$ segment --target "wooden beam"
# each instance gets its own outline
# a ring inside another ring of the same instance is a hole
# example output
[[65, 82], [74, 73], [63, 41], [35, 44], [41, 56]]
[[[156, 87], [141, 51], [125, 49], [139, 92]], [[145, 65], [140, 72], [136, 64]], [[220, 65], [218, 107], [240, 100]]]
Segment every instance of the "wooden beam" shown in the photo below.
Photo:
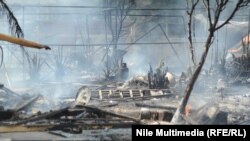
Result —
[[95, 111], [106, 114], [107, 115], [109, 115], [125, 119], [128, 119], [133, 121], [137, 123], [143, 124], [143, 122], [139, 119], [138, 119], [131, 117], [119, 114], [113, 112], [100, 109], [96, 107], [90, 106], [85, 106], [87, 105], [83, 106], [81, 107], [83, 107], [90, 110]]
[[16, 44], [27, 47], [39, 49], [43, 49], [43, 48], [47, 50], [50, 49], [52, 49], [48, 46], [44, 45], [31, 41], [23, 39], [18, 38], [3, 34], [0, 33], [0, 40], [5, 41]]
[[20, 125], [10, 126], [6, 125], [4, 126], [0, 126], [0, 133], [4, 133], [17, 132], [29, 132], [40, 131], [44, 131], [52, 127], [53, 127], [53, 125], [49, 125], [41, 126], [42, 125], [38, 126], [28, 126]]

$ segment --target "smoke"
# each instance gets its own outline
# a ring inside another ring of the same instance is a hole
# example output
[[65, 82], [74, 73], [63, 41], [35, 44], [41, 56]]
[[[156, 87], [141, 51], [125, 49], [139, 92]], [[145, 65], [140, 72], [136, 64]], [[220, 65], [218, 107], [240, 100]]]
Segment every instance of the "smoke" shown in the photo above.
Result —
[[86, 4], [90, 5], [94, 5], [99, 4], [100, 0], [93, 0], [86, 2], [88, 1], [76, 0], [69, 0], [71, 1], [65, 0], [55, 0], [51, 1], [45, 0], [35, 0], [37, 1], [31, 0], [25, 0], [25, 2], [21, 0], [11, 0], [7, 1], [9, 5], [27, 6], [42, 5], [59, 5], [63, 6], [78, 5], [78, 6], [81, 5], [86, 5]]
[[[59, 0], [49, 1], [41, 0], [37, 1], [31, 0], [12, 0], [7, 2], [13, 10], [24, 31], [25, 37], [27, 39], [50, 45], [53, 51], [48, 51], [28, 49], [31, 56], [35, 54], [45, 62], [38, 72], [40, 81], [30, 81], [29, 71], [27, 61], [17, 46], [13, 46], [5, 45], [4, 52], [5, 70], [1, 69], [1, 80], [6, 86], [13, 87], [34, 87], [46, 83], [51, 84], [47, 86], [36, 88], [47, 98], [53, 100], [60, 100], [60, 97], [74, 95], [76, 87], [62, 85], [54, 87], [55, 86], [48, 82], [68, 83], [77, 82], [86, 83], [90, 80], [94, 80], [101, 74], [103, 75], [104, 64], [107, 52], [105, 49], [108, 47], [112, 48], [111, 41], [112, 37], [111, 32], [105, 24], [104, 12], [111, 9], [93, 8], [86, 8], [90, 6], [102, 7], [103, 0], [84, 1], [82, 0]], [[136, 0], [137, 8], [153, 9], [151, 10], [130, 10], [125, 21], [126, 31], [123, 32], [123, 36], [119, 39], [119, 43], [136, 43], [127, 49], [123, 61], [128, 64], [130, 77], [148, 73], [150, 63], [155, 69], [162, 60], [172, 73], [173, 72], [178, 75], [191, 65], [190, 56], [187, 39], [187, 28], [186, 1], [181, 0], [161, 0], [157, 1], [149, 0]], [[238, 19], [235, 17], [232, 22], [219, 31], [215, 33], [215, 37], [206, 62], [204, 69], [209, 70], [211, 66], [215, 63], [215, 53], [218, 49], [219, 58], [222, 52], [232, 47], [241, 40], [242, 35], [246, 34], [246, 29], [249, 25], [244, 18]], [[204, 43], [207, 35], [208, 27], [207, 14], [204, 8], [194, 12], [194, 20], [193, 31], [195, 52], [197, 62], [200, 58], [200, 55], [204, 49]], [[227, 17], [230, 12], [232, 3], [225, 9], [219, 24]], [[3, 24], [0, 28], [0, 33], [8, 33], [7, 22], [1, 18]], [[167, 40], [162, 31], [158, 27], [146, 34], [148, 31], [159, 24], [164, 28], [169, 40]], [[78, 7], [45, 7], [48, 6], [87, 6], [82, 8]], [[118, 49], [123, 49], [128, 46], [118, 45]], [[114, 22], [115, 16], [111, 15]], [[144, 37], [136, 41], [145, 34]]]

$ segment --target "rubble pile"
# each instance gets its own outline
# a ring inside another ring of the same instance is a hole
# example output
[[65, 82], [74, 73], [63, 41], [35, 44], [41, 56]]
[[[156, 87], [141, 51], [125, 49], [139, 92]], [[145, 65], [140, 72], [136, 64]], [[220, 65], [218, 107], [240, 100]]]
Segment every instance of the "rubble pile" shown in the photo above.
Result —
[[[16, 93], [3, 86], [0, 88], [1, 112], [0, 125], [0, 132], [6, 134], [13, 132], [46, 132], [52, 135], [66, 138], [71, 137], [75, 137], [87, 136], [88, 139], [103, 139], [112, 140], [117, 139], [117, 131], [123, 131], [119, 135], [126, 140], [130, 140], [131, 132], [130, 128], [132, 124], [172, 124], [171, 121], [178, 108], [182, 98], [180, 94], [183, 92], [188, 79], [186, 75], [182, 73], [179, 78], [175, 75], [165, 72], [169, 75], [163, 74], [167, 77], [168, 83], [168, 87], [156, 88], [149, 88], [154, 82], [150, 83], [147, 75], [134, 77], [124, 83], [121, 87], [117, 87], [117, 83], [111, 83], [107, 85], [96, 85], [90, 84], [87, 86], [78, 84], [71, 86], [67, 84], [42, 85], [36, 88], [41, 91], [34, 92], [32, 90], [25, 93]], [[181, 124], [249, 124], [250, 118], [248, 114], [249, 99], [249, 95], [242, 95], [223, 79], [213, 79], [207, 74], [202, 74], [200, 77], [194, 90], [194, 94], [186, 108], [185, 113], [182, 117]], [[248, 92], [248, 87], [244, 87], [244, 93]], [[89, 134], [90, 131], [95, 132], [99, 134]], [[239, 112], [240, 108], [245, 114]]]
[[[80, 134], [82, 135], [91, 130], [96, 131], [103, 129], [108, 131], [103, 135], [98, 135], [98, 138], [106, 138], [110, 140], [117, 138], [116, 131], [117, 130], [125, 131], [120, 135], [129, 140], [131, 136], [131, 131], [127, 129], [130, 128], [132, 124], [157, 124], [170, 122], [177, 105], [178, 105], [178, 100], [173, 93], [172, 93], [167, 89], [129, 89], [125, 89], [109, 88], [109, 90], [103, 89], [99, 89], [83, 86], [76, 92], [75, 96], [58, 98], [57, 103], [49, 99], [47, 95], [40, 94], [29, 97], [21, 94], [15, 93], [15, 97], [20, 99], [15, 99], [15, 103], [19, 103], [18, 107], [3, 107], [1, 113], [7, 116], [1, 116], [0, 129], [0, 133], [21, 132], [39, 132], [46, 131], [50, 134], [62, 135], [68, 137], [66, 134], [76, 137]], [[3, 86], [1, 90], [1, 97], [7, 96], [10, 94], [4, 90], [9, 90]], [[113, 133], [109, 132], [109, 131], [116, 129]], [[169, 103], [175, 103], [174, 106]], [[44, 92], [45, 88], [40, 92]], [[45, 108], [48, 110], [41, 110]], [[159, 103], [157, 107], [156, 103]], [[167, 103], [171, 105], [166, 105]]]
[[226, 72], [227, 77], [231, 79], [234, 79], [234, 81], [239, 81], [246, 82], [247, 80], [250, 76], [250, 58], [248, 56], [244, 55], [243, 55], [239, 57], [234, 57], [234, 55], [232, 61], [227, 62], [225, 66]]
[[138, 75], [140, 76], [135, 76], [131, 78], [131, 79], [127, 81], [123, 84], [122, 88], [133, 88], [138, 89], [143, 88], [147, 88], [149, 87], [149, 83], [147, 78], [146, 76]]

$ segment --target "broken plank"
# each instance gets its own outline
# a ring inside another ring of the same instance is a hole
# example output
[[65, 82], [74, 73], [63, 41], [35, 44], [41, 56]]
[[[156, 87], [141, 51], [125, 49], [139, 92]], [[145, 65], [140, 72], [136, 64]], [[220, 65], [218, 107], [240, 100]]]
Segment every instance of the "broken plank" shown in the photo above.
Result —
[[149, 96], [137, 97], [133, 97], [119, 98], [105, 99], [102, 100], [105, 101], [110, 101], [108, 100], [117, 101], [123, 101], [138, 100], [148, 100], [154, 98], [164, 98], [169, 97], [174, 95], [172, 94], [163, 94], [163, 95]]
[[4, 133], [15, 132], [27, 132], [40, 131], [44, 131], [52, 127], [53, 127], [53, 125], [49, 125], [43, 126], [45, 125], [41, 126], [31, 126], [33, 127], [29, 126], [20, 125], [16, 125], [14, 126], [0, 126], [0, 133]]
[[176, 107], [167, 106], [155, 105], [151, 105], [140, 103], [135, 103], [136, 106], [141, 107], [154, 108], [163, 109], [171, 111], [174, 111], [178, 108]]
[[109, 115], [117, 117], [131, 120], [138, 123], [143, 124], [143, 122], [139, 119], [138, 119], [131, 117], [115, 113], [110, 111], [106, 111], [98, 108], [97, 107], [89, 106], [81, 106], [83, 107], [87, 109], [88, 109], [99, 112]]
[[44, 113], [40, 115], [38, 115], [34, 117], [29, 118], [24, 120], [19, 121], [15, 123], [14, 124], [14, 125], [23, 124], [33, 121], [41, 119], [46, 119], [59, 117], [65, 113], [66, 111], [67, 113], [68, 107], [65, 108], [53, 111], [48, 113]]
[[13, 110], [16, 112], [24, 109], [30, 105], [37, 100], [40, 96], [41, 95], [36, 95], [38, 96], [35, 96], [29, 99], [21, 104], [16, 108]]

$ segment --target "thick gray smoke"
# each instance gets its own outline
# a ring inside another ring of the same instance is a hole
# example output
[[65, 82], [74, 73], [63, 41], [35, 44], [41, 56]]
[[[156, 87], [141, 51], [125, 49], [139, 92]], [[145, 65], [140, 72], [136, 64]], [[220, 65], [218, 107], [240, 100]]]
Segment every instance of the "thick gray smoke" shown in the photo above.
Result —
[[51, 1], [45, 0], [35, 0], [37, 1], [31, 0], [25, 0], [25, 2], [22, 0], [7, 0], [8, 4], [13, 5], [27, 6], [42, 5], [60, 5], [65, 6], [76, 5], [80, 6], [78, 5], [95, 5], [100, 3], [100, 0], [83, 1], [81, 0], [55, 0]]
[[[103, 0], [94, 0], [88, 1], [84, 0], [58, 0], [50, 1], [40, 0], [36, 1], [32, 0], [11, 0], [7, 1], [18, 20], [24, 32], [25, 38], [34, 41], [49, 45], [53, 49], [50, 51], [28, 49], [29, 56], [25, 56], [19, 47], [7, 43], [3, 43], [4, 51], [4, 61], [5, 67], [0, 69], [1, 82], [10, 87], [28, 87], [32, 85], [38, 85], [50, 82], [73, 83], [71, 82], [92, 83], [90, 81], [102, 76], [105, 65], [105, 59], [111, 54], [112, 32], [107, 24], [107, 19], [104, 18], [104, 13], [113, 9], [103, 9]], [[169, 70], [179, 75], [191, 65], [190, 56], [187, 39], [187, 24], [188, 18], [186, 14], [186, 1], [180, 0], [161, 0], [157, 1], [149, 0], [138, 0], [134, 9], [129, 11], [124, 23], [125, 28], [122, 31], [122, 37], [119, 39], [117, 48], [121, 50], [127, 48], [124, 56], [123, 61], [127, 63], [130, 70], [130, 77], [140, 74], [147, 74], [150, 63], [155, 69], [162, 60], [169, 69]], [[214, 58], [217, 50], [219, 55], [225, 50], [229, 49], [239, 42], [246, 32], [248, 16], [239, 16], [244, 12], [240, 13], [230, 23], [219, 31], [215, 33], [215, 37], [204, 68], [208, 70], [215, 62]], [[195, 53], [197, 62], [200, 58], [200, 55], [203, 49], [208, 30], [207, 15], [202, 5], [199, 5], [199, 10], [195, 11], [194, 16], [193, 32]], [[69, 93], [74, 94], [63, 86], [57, 86], [60, 88], [52, 91], [54, 99]], [[7, 21], [4, 15], [1, 19], [0, 33], [9, 34]], [[221, 17], [221, 23], [225, 19], [232, 8], [230, 6], [226, 8]], [[115, 24], [115, 12], [110, 16], [113, 21], [112, 27], [114, 28]], [[164, 33], [159, 27], [153, 28], [159, 25], [163, 27]], [[134, 10], [137, 8], [147, 10]], [[107, 47], [110, 47], [107, 54]], [[46, 94], [50, 93], [47, 90]]]

